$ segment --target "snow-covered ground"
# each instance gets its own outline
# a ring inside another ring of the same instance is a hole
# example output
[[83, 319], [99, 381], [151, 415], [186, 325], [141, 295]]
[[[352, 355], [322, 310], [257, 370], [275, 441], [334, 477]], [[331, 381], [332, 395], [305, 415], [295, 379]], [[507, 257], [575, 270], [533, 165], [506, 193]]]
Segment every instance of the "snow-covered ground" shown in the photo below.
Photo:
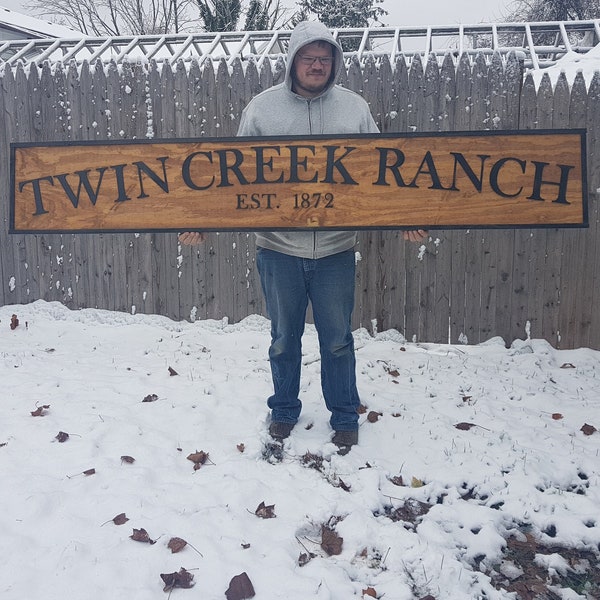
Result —
[[[261, 458], [267, 422], [266, 398], [272, 389], [268, 362], [269, 322], [256, 315], [232, 326], [225, 321], [174, 322], [162, 317], [92, 310], [70, 311], [57, 302], [0, 307], [0, 557], [0, 597], [4, 600], [149, 600], [157, 597], [223, 599], [233, 577], [246, 573], [245, 586], [229, 588], [228, 599], [252, 597], [265, 600], [380, 598], [400, 600], [430, 597], [439, 600], [552, 597], [527, 595], [523, 589], [552, 589], [558, 598], [598, 598], [597, 578], [600, 537], [600, 362], [600, 352], [587, 349], [557, 351], [542, 340], [516, 340], [508, 349], [499, 337], [474, 347], [410, 343], [394, 330], [372, 336], [364, 329], [355, 332], [362, 413], [359, 445], [346, 456], [336, 455], [319, 385], [319, 357], [315, 330], [309, 325], [304, 341], [301, 420], [286, 444], [284, 461], [275, 465]], [[182, 586], [193, 576], [193, 588], [165, 587], [164, 575], [180, 572]], [[188, 542], [178, 553], [168, 547], [173, 537]], [[131, 539], [142, 528], [155, 544]]]

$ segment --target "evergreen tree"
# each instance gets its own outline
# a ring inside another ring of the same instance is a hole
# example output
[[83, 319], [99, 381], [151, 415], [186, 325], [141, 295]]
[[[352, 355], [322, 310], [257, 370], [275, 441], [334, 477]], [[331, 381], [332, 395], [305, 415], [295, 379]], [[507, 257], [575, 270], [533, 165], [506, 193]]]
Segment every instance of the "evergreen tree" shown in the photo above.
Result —
[[[315, 15], [323, 24], [332, 29], [337, 28], [360, 28], [369, 27], [387, 13], [383, 8], [374, 5], [382, 2], [384, 0], [349, 0], [342, 2], [338, 0], [302, 0], [297, 4], [300, 8], [295, 17], [294, 22], [306, 20], [309, 15]], [[358, 35], [354, 38], [345, 38], [341, 41], [342, 49], [347, 52], [359, 49], [362, 36]]]
[[241, 14], [241, 0], [198, 0], [198, 4], [200, 12], [200, 18], [203, 24], [203, 30], [210, 32], [214, 32], [235, 31]]
[[384, 0], [349, 0], [342, 2], [338, 0], [302, 0], [298, 3], [301, 12], [315, 15], [323, 24], [330, 28], [360, 28], [367, 27], [376, 22], [388, 12], [382, 8], [374, 5], [379, 4]]
[[269, 15], [268, 10], [270, 2], [261, 2], [261, 0], [250, 0], [246, 15], [244, 30], [249, 31], [254, 31], [267, 30], [269, 27]]
[[[249, 31], [270, 30], [286, 27], [285, 16], [286, 11], [281, 9], [280, 0], [250, 0], [246, 10], [242, 11], [242, 0], [197, 0], [200, 11], [200, 20], [205, 31], [215, 32], [245, 30]], [[242, 26], [241, 18], [245, 13], [245, 18]]]

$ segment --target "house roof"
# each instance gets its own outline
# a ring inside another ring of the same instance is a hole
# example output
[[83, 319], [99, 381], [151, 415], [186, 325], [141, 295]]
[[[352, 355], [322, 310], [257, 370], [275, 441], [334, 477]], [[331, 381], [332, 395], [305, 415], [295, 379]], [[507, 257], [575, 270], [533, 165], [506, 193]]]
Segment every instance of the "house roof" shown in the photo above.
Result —
[[52, 23], [11, 10], [0, 5], [0, 40], [20, 40], [32, 38], [83, 38], [83, 33]]

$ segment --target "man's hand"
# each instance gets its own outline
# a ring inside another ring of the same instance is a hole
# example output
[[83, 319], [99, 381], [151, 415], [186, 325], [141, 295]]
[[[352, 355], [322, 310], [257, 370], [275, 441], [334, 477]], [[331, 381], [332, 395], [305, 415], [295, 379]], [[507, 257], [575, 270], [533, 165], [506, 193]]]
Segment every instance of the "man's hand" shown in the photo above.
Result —
[[202, 244], [205, 240], [205, 234], [201, 232], [183, 232], [178, 235], [178, 239], [181, 244], [187, 246], [194, 246]]
[[418, 242], [422, 241], [427, 238], [429, 234], [427, 230], [410, 230], [406, 231], [403, 231], [403, 236], [404, 240], [414, 242]]

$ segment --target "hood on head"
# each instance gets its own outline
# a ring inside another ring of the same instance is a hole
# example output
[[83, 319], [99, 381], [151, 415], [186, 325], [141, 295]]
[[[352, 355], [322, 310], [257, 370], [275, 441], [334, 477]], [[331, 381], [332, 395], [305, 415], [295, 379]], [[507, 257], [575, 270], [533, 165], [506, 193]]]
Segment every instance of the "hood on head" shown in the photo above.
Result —
[[289, 43], [285, 77], [285, 82], [288, 88], [292, 90], [292, 71], [294, 58], [298, 51], [304, 46], [310, 43], [318, 41], [324, 41], [330, 43], [333, 49], [334, 63], [332, 71], [332, 76], [327, 88], [328, 89], [333, 86], [343, 65], [343, 52], [341, 47], [325, 25], [316, 21], [301, 21], [294, 29], [291, 34]]

